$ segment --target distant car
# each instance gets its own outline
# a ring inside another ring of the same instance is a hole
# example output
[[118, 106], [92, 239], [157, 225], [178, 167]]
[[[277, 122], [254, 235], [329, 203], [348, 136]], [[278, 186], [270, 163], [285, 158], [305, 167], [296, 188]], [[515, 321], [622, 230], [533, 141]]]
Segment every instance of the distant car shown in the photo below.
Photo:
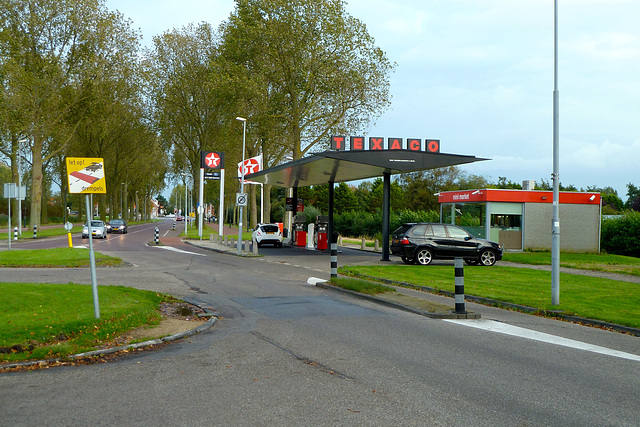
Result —
[[112, 219], [107, 225], [107, 231], [108, 233], [115, 232], [125, 234], [128, 232], [128, 227], [126, 223], [123, 219]]
[[[107, 228], [106, 223], [100, 220], [91, 220], [91, 234], [97, 238], [107, 239]], [[89, 238], [89, 227], [85, 224], [82, 231], [82, 238]]]
[[179, 215], [176, 217], [176, 221], [183, 221], [184, 219], [185, 218], [181, 215]]
[[169, 218], [174, 218], [177, 216], [174, 214], [168, 214], [164, 217]]
[[272, 244], [277, 247], [282, 247], [283, 241], [283, 236], [278, 225], [274, 224], [261, 224], [256, 228], [252, 234], [252, 239], [254, 239], [259, 247], [264, 244]]
[[405, 223], [392, 234], [391, 252], [396, 256], [400, 256], [405, 263], [412, 264], [428, 265], [435, 259], [453, 259], [457, 257], [463, 258], [467, 264], [474, 265], [493, 266], [497, 261], [502, 259], [503, 248], [500, 244], [475, 237], [462, 228], [454, 225], [435, 223]]

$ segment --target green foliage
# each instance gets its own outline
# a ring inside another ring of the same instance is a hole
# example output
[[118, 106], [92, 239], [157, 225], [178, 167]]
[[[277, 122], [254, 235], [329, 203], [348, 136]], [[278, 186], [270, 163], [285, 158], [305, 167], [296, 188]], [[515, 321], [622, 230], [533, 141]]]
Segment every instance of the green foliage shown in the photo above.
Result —
[[601, 240], [601, 249], [609, 253], [636, 257], [640, 257], [640, 212], [632, 211], [627, 211], [622, 218], [612, 219], [605, 219], [602, 221]]
[[[338, 215], [334, 215], [334, 224], [336, 231], [343, 236], [352, 237], [364, 237], [375, 238], [381, 235], [382, 227], [382, 211], [379, 210], [374, 213], [359, 211], [355, 211], [345, 212]], [[439, 212], [435, 211], [413, 211], [404, 209], [397, 212], [392, 211], [390, 215], [390, 231], [397, 229], [401, 224], [409, 222], [439, 222]]]

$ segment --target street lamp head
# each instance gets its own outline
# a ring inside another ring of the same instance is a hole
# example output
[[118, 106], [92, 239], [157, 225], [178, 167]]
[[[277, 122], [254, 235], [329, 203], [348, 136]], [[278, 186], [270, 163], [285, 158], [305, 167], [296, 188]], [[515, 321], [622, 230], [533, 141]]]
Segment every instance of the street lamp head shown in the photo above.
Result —
[[237, 120], [241, 121], [246, 122], [246, 118], [238, 117], [236, 117], [236, 121]]

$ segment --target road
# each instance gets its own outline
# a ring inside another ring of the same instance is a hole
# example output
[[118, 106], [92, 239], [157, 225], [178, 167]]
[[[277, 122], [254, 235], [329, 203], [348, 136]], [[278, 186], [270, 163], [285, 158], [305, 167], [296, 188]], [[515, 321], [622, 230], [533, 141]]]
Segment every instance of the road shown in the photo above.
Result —
[[[165, 292], [209, 305], [222, 317], [212, 329], [159, 350], [128, 356], [113, 362], [0, 375], [1, 425], [229, 425], [394, 425], [419, 426], [637, 425], [640, 414], [640, 340], [632, 336], [471, 304], [466, 308], [482, 314], [482, 322], [429, 319], [305, 284], [309, 276], [329, 277], [329, 256], [294, 248], [261, 248], [262, 258], [244, 258], [208, 251], [180, 243], [169, 230], [171, 222], [160, 223], [162, 242], [182, 252], [145, 246], [153, 237], [153, 225], [135, 226], [125, 236], [111, 235], [107, 240], [96, 242], [96, 250], [128, 260], [130, 267], [98, 268], [98, 285], [125, 285]], [[90, 283], [88, 269], [0, 269], [0, 281], [26, 281], [60, 283]], [[591, 345], [587, 350], [495, 331], [502, 326]], [[345, 250], [339, 257], [339, 263], [379, 263], [380, 255]]]

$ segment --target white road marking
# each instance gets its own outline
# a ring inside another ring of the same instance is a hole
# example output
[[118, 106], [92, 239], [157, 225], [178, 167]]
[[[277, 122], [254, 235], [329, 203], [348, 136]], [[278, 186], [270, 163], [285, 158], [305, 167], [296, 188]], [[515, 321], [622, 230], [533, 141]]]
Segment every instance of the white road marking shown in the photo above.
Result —
[[510, 325], [492, 320], [462, 319], [442, 319], [446, 322], [453, 323], [461, 325], [489, 331], [548, 343], [572, 348], [636, 361], [640, 361], [640, 355], [636, 355], [582, 342], [527, 329]]
[[195, 255], [202, 256], [207, 256], [204, 254], [196, 253], [182, 250], [180, 249], [169, 246], [150, 246], [152, 247], [159, 248], [163, 249], [180, 253]]

